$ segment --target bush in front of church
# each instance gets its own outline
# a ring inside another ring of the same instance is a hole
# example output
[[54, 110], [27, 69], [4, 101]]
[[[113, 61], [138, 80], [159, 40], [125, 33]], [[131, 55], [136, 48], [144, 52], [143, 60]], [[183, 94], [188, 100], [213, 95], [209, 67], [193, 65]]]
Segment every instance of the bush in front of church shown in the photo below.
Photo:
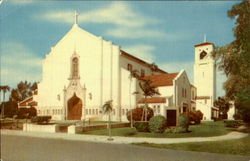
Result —
[[133, 122], [135, 123], [133, 124], [137, 131], [140, 132], [149, 132], [149, 123], [146, 121], [135, 121], [137, 122]]
[[161, 115], [159, 115], [152, 117], [149, 121], [149, 128], [150, 132], [157, 133], [163, 133], [165, 130], [167, 125], [167, 121], [165, 117]]
[[31, 119], [32, 124], [33, 123], [40, 124], [48, 124], [52, 117], [50, 116], [36, 116], [32, 118]]
[[199, 110], [195, 111], [190, 111], [188, 114], [189, 120], [191, 125], [192, 124], [200, 124], [201, 121], [203, 117], [203, 113]]
[[[132, 110], [132, 116], [133, 121], [140, 121], [142, 120], [143, 110], [144, 107], [142, 106], [143, 107], [138, 107]], [[145, 121], [149, 121], [154, 115], [153, 109], [149, 107], [147, 107], [147, 120]], [[128, 111], [126, 115], [127, 115], [128, 122], [129, 121], [131, 121], [131, 110], [129, 111]]]
[[17, 111], [17, 118], [20, 119], [29, 119], [37, 115], [37, 110], [33, 107], [29, 107], [31, 108], [19, 108]]
[[188, 132], [189, 124], [189, 117], [187, 115], [183, 114], [179, 116], [178, 123], [178, 129], [183, 132]]

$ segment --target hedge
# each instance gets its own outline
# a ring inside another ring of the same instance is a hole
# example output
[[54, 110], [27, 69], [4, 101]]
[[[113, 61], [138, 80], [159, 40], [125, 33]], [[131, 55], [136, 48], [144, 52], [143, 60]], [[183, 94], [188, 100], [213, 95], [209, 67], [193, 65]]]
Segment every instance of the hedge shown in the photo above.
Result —
[[142, 121], [138, 121], [134, 123], [134, 126], [138, 132], [149, 132], [149, 126], [148, 122]]

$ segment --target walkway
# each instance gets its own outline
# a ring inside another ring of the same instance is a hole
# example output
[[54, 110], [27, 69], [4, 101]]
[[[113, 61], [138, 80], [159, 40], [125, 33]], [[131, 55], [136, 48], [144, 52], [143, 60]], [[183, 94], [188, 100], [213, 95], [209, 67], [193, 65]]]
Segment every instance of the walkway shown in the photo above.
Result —
[[164, 144], [179, 143], [196, 142], [215, 141], [228, 140], [244, 138], [245, 137], [249, 135], [245, 133], [235, 132], [231, 132], [226, 135], [210, 137], [202, 137], [182, 138], [151, 138], [133, 137], [129, 137], [115, 136], [111, 137], [115, 140], [112, 141], [108, 141], [106, 136], [92, 135], [80, 134], [76, 134], [56, 133], [49, 133], [33, 132], [29, 132], [13, 130], [1, 130], [1, 135], [25, 136], [43, 138], [57, 139], [70, 140], [80, 141], [95, 142], [109, 143], [118, 144], [123, 144], [140, 143], [145, 142], [149, 143]]

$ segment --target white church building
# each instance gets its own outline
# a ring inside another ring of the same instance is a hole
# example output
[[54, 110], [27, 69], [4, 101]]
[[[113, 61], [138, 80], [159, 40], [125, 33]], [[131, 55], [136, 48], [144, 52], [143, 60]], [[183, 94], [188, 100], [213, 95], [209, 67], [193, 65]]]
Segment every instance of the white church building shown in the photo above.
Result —
[[[204, 120], [210, 120], [212, 116], [215, 116], [213, 104], [216, 94], [216, 80], [215, 73], [216, 69], [215, 62], [211, 56], [211, 52], [213, 49], [213, 43], [206, 43], [195, 45], [194, 84], [192, 86], [184, 69], [177, 73], [169, 73], [158, 68], [152, 68], [152, 64], [146, 62], [124, 51], [118, 46], [109, 41], [105, 40], [101, 37], [96, 36], [84, 30], [77, 25], [77, 15], [75, 21], [72, 27], [68, 32], [55, 46], [51, 47], [51, 51], [46, 56], [42, 63], [42, 80], [38, 84], [38, 88], [33, 97], [25, 100], [30, 100], [35, 103], [38, 115], [51, 115], [53, 120], [85, 120], [87, 119], [106, 120], [106, 115], [103, 115], [101, 108], [106, 101], [113, 100], [113, 104], [112, 121], [127, 121], [126, 113], [131, 109], [140, 106], [146, 102], [154, 109], [155, 115], [161, 114], [167, 118], [168, 122], [172, 125], [176, 125], [179, 114], [187, 112], [191, 110], [201, 110], [204, 114]], [[137, 70], [143, 78], [152, 80], [152, 84], [158, 88], [160, 94], [146, 100], [143, 97], [142, 92], [138, 84], [138, 80], [130, 77], [131, 70]], [[23, 101], [18, 104], [23, 107], [28, 106], [29, 101]]]
[[109, 100], [113, 100], [114, 112], [113, 110], [112, 120], [119, 121], [127, 121], [126, 114], [125, 114], [131, 107], [135, 108], [137, 100], [139, 100], [140, 95], [132, 95], [133, 92], [138, 91], [136, 84], [137, 82], [135, 78], [130, 79], [130, 71], [134, 69], [140, 71], [141, 76], [147, 75], [168, 73], [160, 69], [153, 71], [150, 64], [127, 53], [118, 46], [109, 41], [104, 40], [102, 37], [98, 37], [80, 28], [76, 21], [70, 30], [56, 45], [52, 47], [50, 52], [46, 56], [42, 64], [42, 81], [38, 84], [37, 107], [38, 115], [51, 115], [54, 120], [77, 120], [93, 118], [94, 119], [102, 119], [103, 115], [100, 111], [103, 104]]

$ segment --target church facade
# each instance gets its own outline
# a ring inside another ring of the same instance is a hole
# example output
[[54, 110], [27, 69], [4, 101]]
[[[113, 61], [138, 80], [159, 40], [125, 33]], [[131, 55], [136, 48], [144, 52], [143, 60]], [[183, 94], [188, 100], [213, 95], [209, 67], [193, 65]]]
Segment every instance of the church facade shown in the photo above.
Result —
[[98, 37], [87, 32], [79, 27], [77, 23], [75, 23], [70, 30], [51, 50], [43, 61], [42, 66], [42, 81], [38, 84], [37, 107], [38, 115], [51, 115], [53, 120], [70, 120], [95, 119], [102, 120], [106, 116], [101, 113], [101, 108], [104, 103], [109, 100], [113, 100], [114, 109], [112, 115], [112, 120], [117, 121], [127, 121], [125, 113], [132, 108], [136, 108], [136, 102], [143, 96], [131, 94], [139, 90], [136, 78], [130, 78], [130, 71], [134, 69], [138, 70], [141, 76], [147, 75], [168, 73], [160, 69], [154, 70], [153, 71], [150, 64], [127, 53], [118, 46], [109, 41], [104, 40], [102, 37]]

